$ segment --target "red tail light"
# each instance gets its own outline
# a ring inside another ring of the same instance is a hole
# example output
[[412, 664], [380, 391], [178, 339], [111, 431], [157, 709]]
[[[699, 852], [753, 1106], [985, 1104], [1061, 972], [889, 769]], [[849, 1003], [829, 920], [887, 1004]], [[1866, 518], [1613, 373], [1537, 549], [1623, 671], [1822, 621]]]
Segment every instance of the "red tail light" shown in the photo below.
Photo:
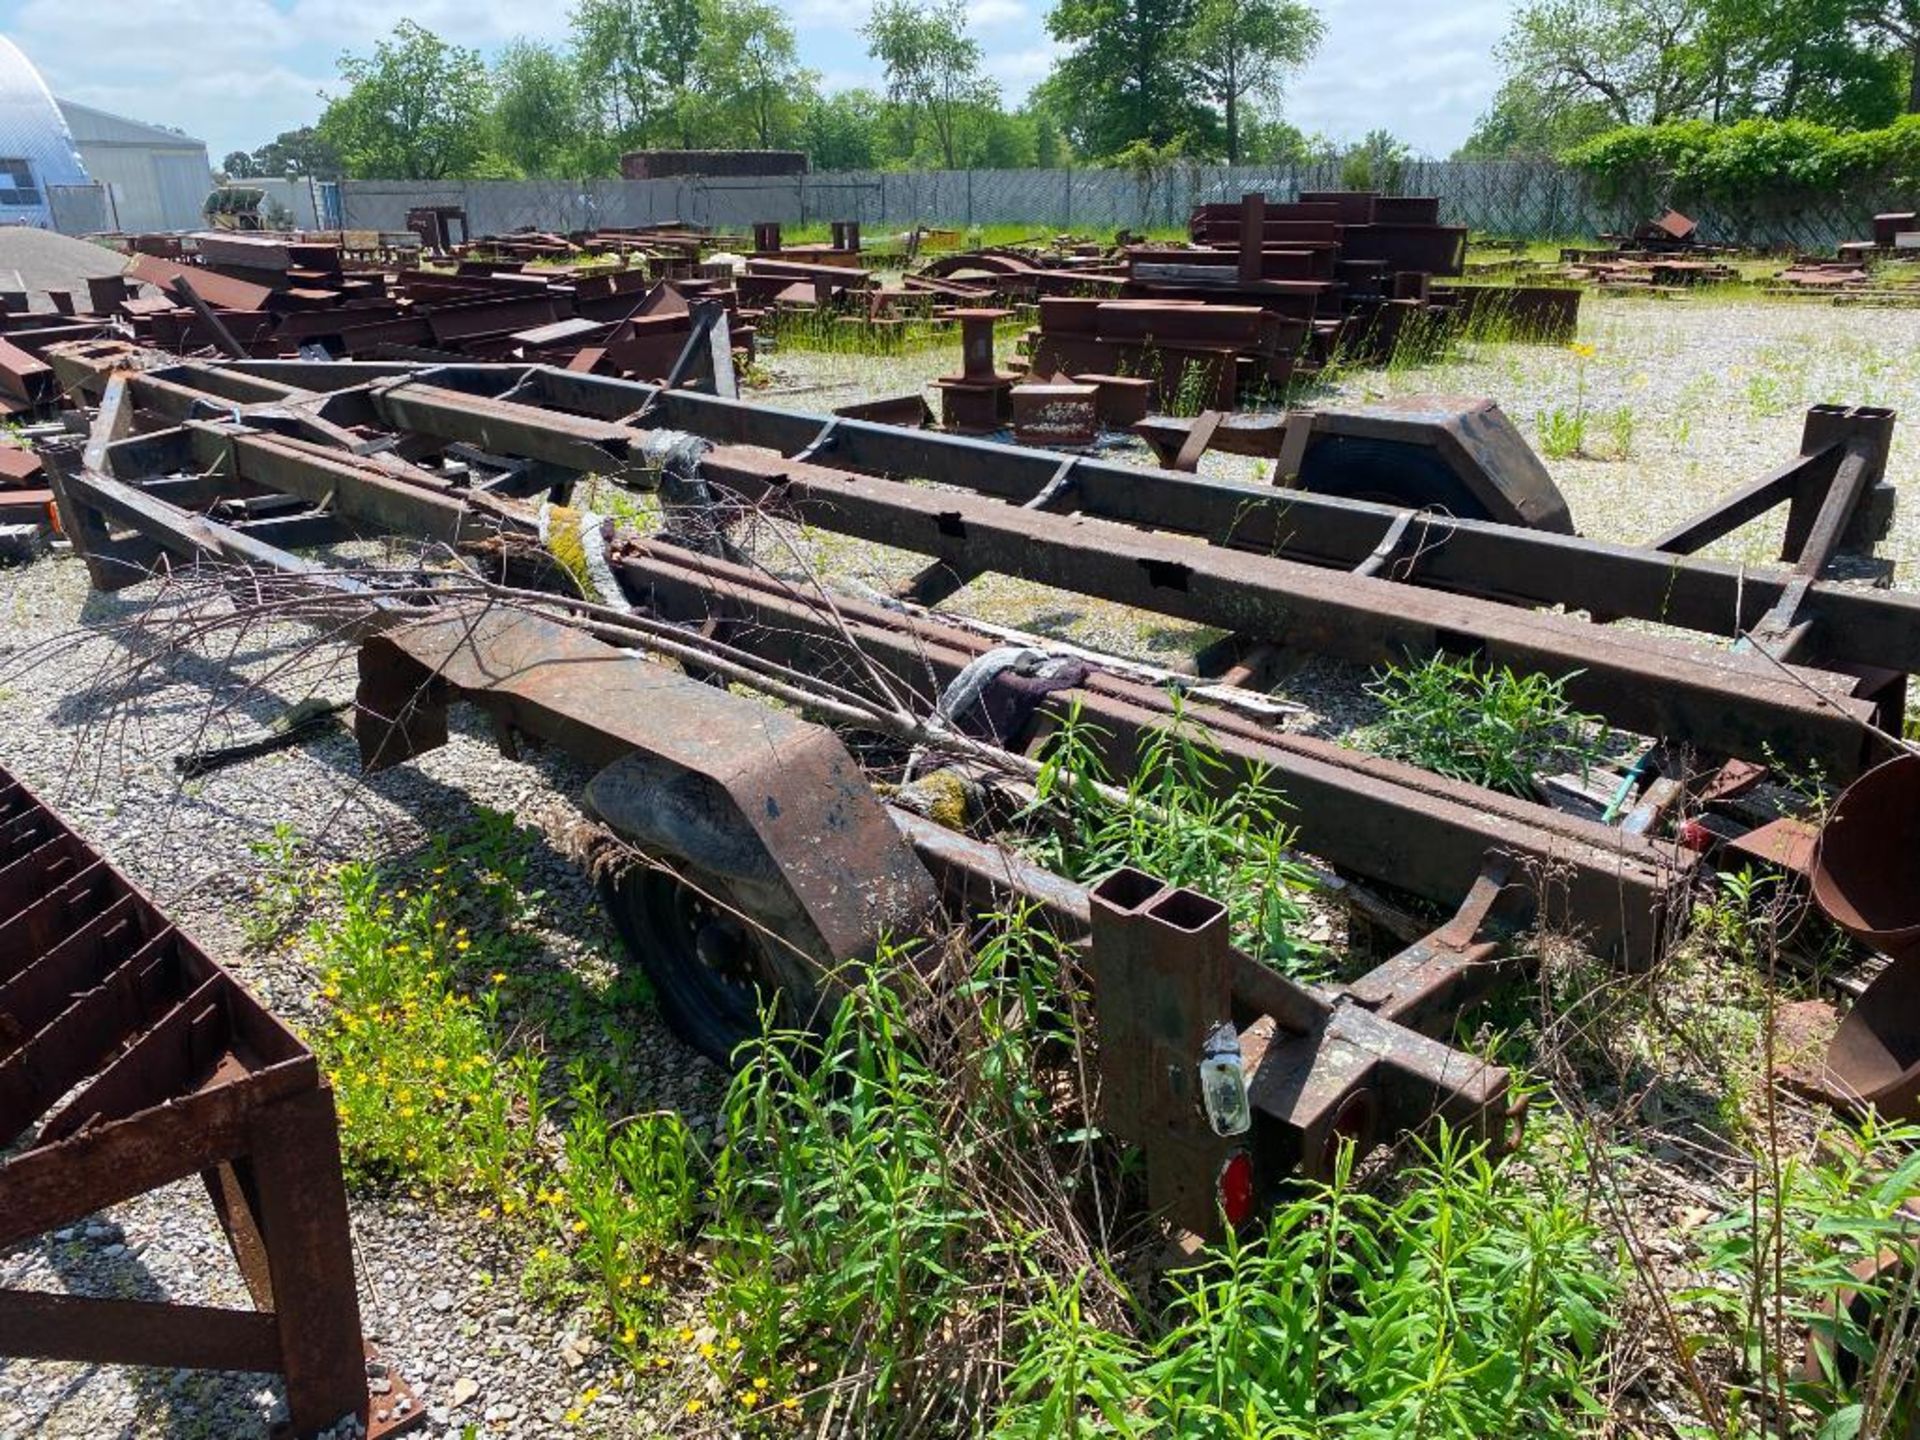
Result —
[[1236, 1151], [1220, 1169], [1217, 1184], [1219, 1198], [1225, 1217], [1229, 1224], [1237, 1228], [1252, 1216], [1254, 1209], [1254, 1174], [1251, 1159], [1246, 1151]]

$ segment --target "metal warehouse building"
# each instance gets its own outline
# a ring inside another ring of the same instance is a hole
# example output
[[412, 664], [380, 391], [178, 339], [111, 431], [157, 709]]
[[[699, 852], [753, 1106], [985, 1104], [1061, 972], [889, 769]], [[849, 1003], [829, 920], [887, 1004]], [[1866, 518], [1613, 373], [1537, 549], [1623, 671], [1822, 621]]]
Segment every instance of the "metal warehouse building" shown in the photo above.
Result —
[[198, 229], [203, 222], [202, 209], [213, 184], [206, 143], [175, 131], [125, 118], [68, 100], [57, 102], [88, 175], [106, 188], [106, 228], [127, 231]]
[[121, 117], [76, 102], [56, 100], [31, 62], [10, 39], [0, 35], [0, 225], [23, 224], [67, 232], [197, 229], [213, 181], [205, 143], [179, 132]]
[[[0, 224], [25, 224], [45, 228], [56, 225], [56, 210], [68, 211], [62, 202], [81, 199], [90, 188], [90, 180], [59, 107], [34, 67], [11, 41], [0, 36]], [[70, 214], [61, 213], [63, 227]]]

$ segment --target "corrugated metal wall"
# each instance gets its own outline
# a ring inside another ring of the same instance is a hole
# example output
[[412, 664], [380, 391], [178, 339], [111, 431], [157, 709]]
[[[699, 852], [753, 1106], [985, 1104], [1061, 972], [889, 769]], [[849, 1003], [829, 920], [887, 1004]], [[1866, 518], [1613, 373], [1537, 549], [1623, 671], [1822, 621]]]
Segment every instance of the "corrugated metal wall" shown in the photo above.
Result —
[[123, 231], [185, 230], [201, 227], [204, 204], [213, 182], [205, 144], [190, 137], [70, 101], [62, 101], [61, 108], [88, 173], [111, 189], [110, 221]]

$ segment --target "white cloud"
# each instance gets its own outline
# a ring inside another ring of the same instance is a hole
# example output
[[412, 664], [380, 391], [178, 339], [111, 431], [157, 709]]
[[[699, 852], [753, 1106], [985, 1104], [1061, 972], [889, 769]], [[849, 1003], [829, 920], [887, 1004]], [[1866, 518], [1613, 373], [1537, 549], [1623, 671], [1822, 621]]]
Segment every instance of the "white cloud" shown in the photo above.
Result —
[[1029, 9], [1023, 0], [975, 0], [967, 9], [967, 17], [970, 28], [977, 30], [1003, 29], [1026, 21], [1029, 17]]
[[[342, 49], [364, 50], [407, 16], [456, 43], [490, 52], [516, 35], [557, 41], [565, 36], [567, 4], [503, 0], [407, 0], [401, 4], [354, 0], [0, 0], [0, 25], [23, 47], [58, 94], [151, 122], [172, 125], [206, 139], [214, 158], [315, 119]], [[1321, 55], [1290, 84], [1283, 108], [1294, 123], [1344, 139], [1384, 126], [1425, 152], [1445, 154], [1461, 142], [1498, 85], [1489, 50], [1505, 29], [1516, 0], [1466, 0], [1442, 7], [1431, 0], [1317, 0], [1329, 31]], [[968, 19], [987, 47], [983, 65], [1009, 104], [1018, 104], [1048, 71], [1061, 49], [1046, 35], [1042, 18], [1052, 0], [973, 0]], [[867, 15], [866, 0], [783, 0], [805, 61], [835, 87], [878, 82], [857, 31]]]
[[989, 52], [983, 56], [983, 70], [1000, 85], [1004, 102], [1011, 105], [1021, 103], [1035, 84], [1044, 79], [1065, 47], [1046, 37], [1023, 50], [1007, 52]]
[[1490, 51], [1508, 26], [1515, 0], [1473, 0], [1442, 10], [1418, 0], [1325, 0], [1321, 7], [1328, 33], [1319, 55], [1290, 85], [1282, 107], [1292, 124], [1339, 139], [1356, 139], [1374, 128], [1385, 128], [1424, 152], [1445, 155], [1462, 143], [1499, 84]]

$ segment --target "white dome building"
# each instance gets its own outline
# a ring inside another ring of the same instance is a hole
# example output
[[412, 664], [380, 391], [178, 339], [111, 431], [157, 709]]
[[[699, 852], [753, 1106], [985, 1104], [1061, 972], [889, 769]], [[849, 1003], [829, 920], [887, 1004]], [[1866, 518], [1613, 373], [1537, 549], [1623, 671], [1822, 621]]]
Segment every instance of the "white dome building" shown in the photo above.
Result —
[[33, 65], [11, 40], [0, 35], [0, 224], [26, 224], [50, 229], [54, 224], [49, 187], [85, 186], [91, 183], [60, 107]]

